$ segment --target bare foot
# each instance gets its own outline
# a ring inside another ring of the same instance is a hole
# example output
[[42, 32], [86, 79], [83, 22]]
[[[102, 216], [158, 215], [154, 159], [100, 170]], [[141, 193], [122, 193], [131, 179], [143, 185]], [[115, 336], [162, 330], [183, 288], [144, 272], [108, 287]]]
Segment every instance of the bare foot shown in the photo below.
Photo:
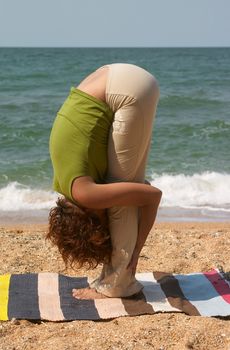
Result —
[[91, 288], [87, 287], [89, 288], [75, 289], [73, 289], [72, 292], [73, 297], [77, 299], [101, 299], [108, 298], [108, 297], [96, 291], [95, 289]]

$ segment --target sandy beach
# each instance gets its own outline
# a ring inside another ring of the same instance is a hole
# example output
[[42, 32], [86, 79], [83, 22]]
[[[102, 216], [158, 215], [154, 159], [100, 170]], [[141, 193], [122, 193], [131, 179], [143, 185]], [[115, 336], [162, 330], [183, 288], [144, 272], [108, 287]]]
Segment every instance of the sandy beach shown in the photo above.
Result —
[[[191, 317], [181, 313], [160, 313], [153, 315], [146, 315], [131, 317], [125, 317], [104, 321], [43, 322], [32, 322], [25, 320], [14, 320], [7, 322], [0, 322], [0, 350], [22, 350], [31, 349], [42, 350], [46, 349], [53, 350], [60, 349], [64, 350], [81, 349], [128, 349], [156, 349], [160, 350], [183, 349], [224, 350], [230, 349], [230, 330], [229, 319], [213, 318], [195, 316]], [[179, 273], [206, 271], [213, 267], [222, 266], [225, 271], [230, 271], [229, 233], [230, 229], [230, 223], [157, 223], [149, 236], [140, 258], [137, 272], [160, 271]], [[44, 236], [47, 225], [19, 225], [0, 227], [1, 257], [0, 273], [53, 272], [58, 272], [71, 275], [95, 277], [99, 273], [100, 267], [92, 271], [82, 269], [75, 272], [71, 270], [66, 270], [61, 258], [55, 247], [45, 241]]]

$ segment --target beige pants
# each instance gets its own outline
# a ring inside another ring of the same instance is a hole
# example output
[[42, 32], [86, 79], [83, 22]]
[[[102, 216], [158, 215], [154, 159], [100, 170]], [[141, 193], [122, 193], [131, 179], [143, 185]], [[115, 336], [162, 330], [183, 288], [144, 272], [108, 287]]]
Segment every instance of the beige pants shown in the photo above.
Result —
[[[109, 68], [106, 90], [106, 102], [115, 113], [114, 118], [109, 137], [108, 152], [108, 171], [107, 182], [117, 182], [121, 181], [138, 182], [144, 182], [145, 178], [145, 170], [151, 139], [153, 122], [159, 97], [159, 91], [156, 79], [149, 73], [143, 69], [134, 65], [128, 64], [112, 64], [108, 66]], [[104, 265], [100, 277], [90, 284], [91, 287], [104, 294], [111, 297], [123, 297], [132, 295], [138, 292], [142, 289], [142, 285], [138, 282], [127, 267], [132, 255], [136, 242], [138, 231], [138, 207], [113, 207], [108, 210], [111, 237], [113, 249], [111, 263]]]

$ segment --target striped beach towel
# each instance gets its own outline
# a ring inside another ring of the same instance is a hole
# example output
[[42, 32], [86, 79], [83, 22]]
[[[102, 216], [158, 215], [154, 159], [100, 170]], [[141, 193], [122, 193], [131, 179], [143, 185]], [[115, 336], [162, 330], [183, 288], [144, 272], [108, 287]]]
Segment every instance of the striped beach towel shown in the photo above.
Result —
[[217, 269], [213, 269], [207, 273], [177, 274], [171, 274], [162, 272], [144, 273], [140, 273], [136, 274], [136, 278], [141, 282], [144, 287], [140, 293], [132, 297], [126, 298], [110, 298], [91, 300], [80, 300], [72, 297], [72, 288], [83, 288], [88, 286], [88, 281], [86, 277], [72, 277], [54, 273], [22, 274], [9, 274], [0, 276], [0, 320], [9, 320], [13, 318], [20, 319], [40, 319], [53, 321], [76, 320], [95, 320], [113, 318], [121, 316], [131, 316], [145, 314], [153, 314], [157, 312], [183, 312], [189, 315], [216, 316], [230, 316], [230, 287], [229, 283], [223, 274]]

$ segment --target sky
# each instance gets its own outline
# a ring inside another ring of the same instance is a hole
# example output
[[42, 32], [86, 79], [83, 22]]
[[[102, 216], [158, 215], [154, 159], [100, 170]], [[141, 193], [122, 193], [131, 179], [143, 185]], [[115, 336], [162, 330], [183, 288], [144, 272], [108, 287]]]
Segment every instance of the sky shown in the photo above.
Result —
[[214, 47], [230, 47], [230, 0], [106, 0], [0, 0], [0, 47]]

